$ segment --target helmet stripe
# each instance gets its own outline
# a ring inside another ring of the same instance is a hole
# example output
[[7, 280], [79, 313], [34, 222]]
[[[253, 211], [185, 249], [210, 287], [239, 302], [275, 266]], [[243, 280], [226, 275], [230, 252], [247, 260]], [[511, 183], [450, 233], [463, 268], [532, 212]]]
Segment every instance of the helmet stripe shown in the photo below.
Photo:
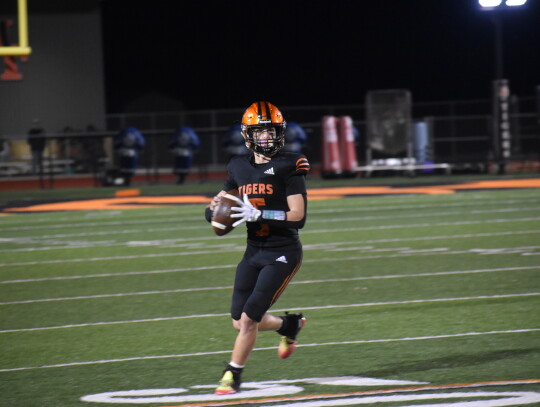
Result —
[[267, 120], [272, 121], [270, 105], [268, 102], [263, 102], [265, 103], [266, 111]]
[[262, 120], [263, 120], [263, 111], [262, 113], [263, 108], [261, 102], [257, 102], [257, 113], [259, 121]]

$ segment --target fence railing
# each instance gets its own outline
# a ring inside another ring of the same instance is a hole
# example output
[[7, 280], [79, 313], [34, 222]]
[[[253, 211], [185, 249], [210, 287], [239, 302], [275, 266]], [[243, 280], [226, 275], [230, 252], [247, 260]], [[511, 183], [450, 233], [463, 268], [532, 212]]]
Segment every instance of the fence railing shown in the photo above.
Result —
[[[150, 173], [166, 172], [172, 169], [174, 156], [169, 149], [169, 136], [180, 126], [191, 126], [201, 139], [201, 150], [194, 156], [194, 166], [209, 171], [223, 168], [229, 157], [222, 147], [222, 140], [231, 126], [239, 121], [244, 109], [225, 109], [177, 112], [162, 112], [127, 114], [112, 114], [107, 116], [107, 129], [102, 131], [72, 131], [68, 133], [47, 133], [47, 146], [44, 153], [44, 164], [47, 170], [65, 174], [78, 173], [95, 173], [114, 166], [117, 159], [112, 148], [112, 140], [118, 131], [128, 126], [134, 126], [140, 129], [147, 140], [147, 148], [140, 154], [139, 171]], [[414, 121], [425, 121], [428, 125], [433, 161], [453, 164], [470, 163], [484, 163], [492, 159], [492, 124], [490, 100], [414, 103], [413, 108]], [[357, 151], [360, 165], [366, 164], [366, 134], [365, 109], [364, 105], [344, 105], [340, 106], [299, 106], [282, 108], [288, 120], [299, 123], [305, 130], [308, 136], [308, 142], [304, 151], [314, 166], [321, 162], [321, 120], [324, 115], [351, 116], [359, 132]], [[540, 159], [540, 121], [534, 98], [514, 98], [511, 117], [512, 131], [512, 159]], [[26, 141], [26, 135], [15, 135], [3, 140], [0, 155], [0, 176], [28, 175], [32, 172], [31, 153]]]

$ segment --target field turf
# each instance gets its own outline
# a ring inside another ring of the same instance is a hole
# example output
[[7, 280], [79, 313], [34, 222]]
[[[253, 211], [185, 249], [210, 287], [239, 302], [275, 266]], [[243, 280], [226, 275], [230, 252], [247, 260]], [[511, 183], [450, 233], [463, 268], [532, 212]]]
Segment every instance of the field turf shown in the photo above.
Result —
[[[310, 201], [307, 226], [300, 232], [305, 251], [303, 265], [272, 311], [280, 315], [283, 311], [304, 312], [308, 323], [299, 336], [300, 345], [291, 359], [279, 360], [276, 350], [279, 338], [274, 332], [262, 332], [244, 374], [245, 382], [294, 382], [298, 391], [293, 394], [273, 394], [260, 401], [247, 389], [235, 399], [206, 397], [212, 392], [229, 357], [235, 335], [228, 314], [234, 270], [246, 244], [243, 227], [224, 237], [216, 237], [203, 217], [204, 205], [169, 205], [151, 209], [38, 213], [0, 217], [0, 406], [18, 407], [113, 406], [118, 394], [97, 402], [83, 397], [102, 393], [150, 389], [186, 389], [174, 396], [131, 393], [123, 405], [176, 406], [191, 405], [241, 405], [249, 399], [252, 406], [265, 405], [346, 405], [408, 406], [417, 405], [463, 405], [480, 397], [484, 405], [516, 405], [506, 393], [530, 393], [520, 405], [540, 405], [540, 370], [540, 189], [470, 191], [438, 195], [373, 196]], [[406, 381], [411, 382], [368, 382], [362, 386], [351, 377]], [[334, 382], [311, 378], [349, 377], [350, 381]], [[450, 399], [433, 401], [434, 389]], [[386, 388], [395, 399], [378, 398]], [[508, 404], [491, 404], [491, 400], [509, 398]]]

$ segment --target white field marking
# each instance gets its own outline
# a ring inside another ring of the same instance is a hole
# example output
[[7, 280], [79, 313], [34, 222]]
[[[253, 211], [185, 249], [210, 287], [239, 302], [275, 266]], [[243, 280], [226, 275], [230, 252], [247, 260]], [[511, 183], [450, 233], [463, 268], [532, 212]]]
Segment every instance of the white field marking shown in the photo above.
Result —
[[489, 210], [473, 210], [465, 212], [461, 211], [433, 212], [424, 212], [394, 216], [385, 215], [371, 216], [359, 216], [331, 218], [323, 217], [322, 218], [310, 219], [310, 223], [341, 222], [359, 221], [382, 220], [397, 219], [420, 218], [436, 216], [456, 216], [473, 215], [493, 213], [502, 213], [521, 212], [524, 210], [536, 211], [540, 210], [539, 206], [534, 207], [522, 208], [505, 208]]
[[[412, 341], [416, 341], [436, 339], [444, 339], [474, 336], [506, 334], [516, 334], [534, 332], [540, 331], [540, 328], [532, 328], [530, 329], [502, 330], [495, 331], [473, 332], [427, 336], [382, 339], [360, 340], [333, 342], [302, 344], [296, 345], [299, 347], [312, 347], [361, 344]], [[26, 367], [8, 368], [0, 369], [0, 372], [8, 372], [29, 370], [66, 367], [80, 366], [102, 364], [124, 362], [144, 360], [149, 360], [213, 355], [222, 354], [230, 354], [230, 349], [226, 350], [167, 355], [159, 355], [112, 359], [67, 363]], [[253, 349], [254, 351], [275, 350], [275, 346], [263, 347]]]
[[[343, 208], [313, 209], [308, 210], [310, 214], [321, 214], [347, 212], [377, 212], [389, 210], [406, 210], [411, 209], [416, 210], [420, 209], [443, 208], [455, 208], [472, 206], [477, 207], [483, 203], [477, 202], [472, 202], [468, 200], [466, 201], [450, 203], [428, 204], [409, 205], [411, 204], [372, 206], [359, 206]], [[505, 205], [520, 205], [527, 202], [538, 203], [538, 195], [533, 198], [518, 200], [513, 199], [509, 200], [496, 201], [490, 200], [485, 202], [484, 205], [496, 206]]]
[[[79, 221], [87, 219], [100, 221], [101, 219], [108, 220], [115, 218], [127, 217], [128, 219], [135, 218], [153, 218], [159, 216], [168, 216], [177, 219], [179, 213], [172, 211], [168, 212], [162, 211], [153, 211], [151, 214], [147, 213], [119, 210], [101, 210], [97, 211], [92, 211], [82, 212], [84, 211], [70, 212], [66, 211], [63, 213], [69, 213], [74, 216], [67, 216], [55, 218], [53, 222], [57, 223], [61, 221], [69, 222], [69, 224], [75, 220]], [[2, 219], [3, 223], [10, 225], [8, 226], [19, 225], [26, 225], [30, 222], [26, 221], [24, 215], [14, 218], [14, 217]], [[45, 216], [34, 216], [31, 222], [32, 224], [38, 223], [51, 222], [48, 211], [47, 213], [41, 213]], [[498, 203], [502, 205], [507, 204], [519, 203], [520, 201], [511, 202], [511, 200], [499, 201]], [[524, 199], [523, 202], [534, 201], [534, 199]], [[200, 212], [198, 207], [196, 212]], [[183, 208], [187, 208], [186, 204]]]
[[5, 333], [17, 333], [24, 332], [45, 331], [61, 329], [82, 328], [87, 327], [130, 324], [139, 323], [148, 323], [180, 320], [187, 319], [205, 318], [228, 317], [230, 318], [230, 313], [217, 313], [215, 314], [202, 314], [168, 317], [161, 317], [145, 319], [118, 321], [96, 322], [92, 323], [72, 324], [56, 326], [43, 327], [0, 330], [0, 334]]
[[[21, 262], [17, 263], [6, 263], [0, 264], [0, 267], [17, 266], [37, 265], [44, 264], [52, 264], [76, 262], [102, 261], [119, 260], [127, 260], [141, 258], [169, 257], [174, 256], [182, 256], [195, 255], [219, 253], [231, 253], [231, 249], [223, 249], [221, 250], [204, 250], [185, 252], [161, 253], [153, 253], [141, 255], [114, 256], [104, 257], [81, 258], [69, 259], [48, 260], [44, 261]], [[245, 250], [245, 247], [241, 248]]]
[[[302, 230], [302, 235], [309, 234], [350, 232], [376, 230], [405, 229], [426, 227], [449, 226], [479, 224], [501, 223], [512, 222], [527, 222], [540, 220], [540, 218], [537, 217], [533, 218], [513, 218], [486, 220], [464, 221], [414, 224], [374, 226], [357, 227], [307, 230]], [[210, 241], [218, 239], [222, 240], [233, 239], [245, 239], [245, 235], [237, 233], [224, 236], [208, 236], [184, 238], [177, 239], [178, 242], [187, 241], [191, 242], [198, 241]], [[113, 234], [112, 232], [97, 232], [93, 233], [85, 233], [58, 235], [40, 236], [40, 239], [49, 239], [53, 237], [61, 237], [88, 236], [94, 234], [107, 235], [109, 236]], [[185, 229], [180, 227], [174, 227], [172, 228], [161, 228], [124, 231], [118, 233], [141, 233], [158, 232]], [[0, 264], [1, 267], [7, 264]], [[331, 221], [327, 219], [324, 221]], [[36, 236], [34, 239], [38, 239]]]
[[[409, 247], [387, 248], [382, 248], [376, 249], [372, 247], [366, 246], [352, 246], [348, 247], [330, 247], [324, 251], [336, 252], [347, 251], [355, 251], [372, 252], [376, 253], [381, 252], [385, 252], [406, 251], [411, 249]], [[446, 247], [444, 250], [448, 250]]]
[[[444, 216], [457, 215], [493, 213], [504, 212], [521, 212], [525, 208], [505, 208], [494, 210], [477, 210], [466, 212], [459, 211], [447, 212], [419, 213], [410, 214], [395, 216], [381, 215], [383, 216], [367, 216], [339, 218], [332, 218], [310, 219], [309, 223], [345, 222], [358, 221], [381, 220], [434, 217], [432, 216]], [[44, 235], [38, 237], [34, 235], [33, 240], [56, 238], [77, 237], [102, 235], [129, 234], [136, 233], [169, 231], [180, 230], [201, 230], [201, 225], [194, 225], [190, 226], [178, 226], [162, 228], [142, 229], [125, 229], [118, 231], [106, 231], [86, 232], [62, 234]], [[27, 230], [35, 230], [30, 227], [28, 228], [6, 228], [2, 231], [7, 231], [12, 230], [16, 231]], [[529, 208], [526, 210], [540, 210], [540, 207]], [[116, 224], [124, 226], [123, 222], [114, 222]], [[73, 224], [73, 227], [82, 227], [82, 225]], [[92, 226], [101, 226], [98, 224], [92, 224]], [[51, 225], [55, 228], [60, 225]], [[103, 226], [111, 226], [108, 224], [103, 224]], [[143, 223], [150, 223], [150, 220]]]
[[[523, 255], [532, 255], [525, 252], [529, 250], [534, 250], [540, 246], [525, 246], [521, 247], [484, 249], [478, 249], [474, 248], [465, 250], [454, 251], [450, 251], [446, 248], [429, 249], [413, 251], [408, 248], [384, 249], [385, 250], [373, 249], [364, 250], [363, 254], [367, 252], [390, 251], [401, 251], [401, 253], [390, 255], [360, 256], [333, 258], [312, 259], [304, 260], [303, 263], [330, 261], [370, 260], [383, 258], [406, 257], [417, 255], [444, 255], [467, 254], [514, 254], [519, 253]], [[9, 263], [0, 264], [0, 267], [19, 266], [50, 264], [59, 264], [75, 262], [122, 260], [146, 258], [181, 256], [222, 253], [233, 253], [232, 249], [229, 247], [221, 250], [206, 250], [166, 253], [154, 253], [138, 255], [115, 256], [101, 257], [85, 258], [63, 259], [27, 262]], [[245, 246], [238, 245], [236, 250], [240, 252], [245, 250]], [[331, 252], [333, 248], [330, 246], [326, 251]], [[305, 249], [309, 251], [314, 249]]]
[[[448, 222], [397, 225], [375, 226], [344, 228], [302, 230], [302, 235], [307, 234], [313, 234], [352, 231], [381, 230], [407, 228], [445, 226], [464, 225], [477, 224], [482, 223], [487, 224], [492, 223], [515, 222], [525, 222], [529, 221], [540, 220], [540, 218], [518, 218], [514, 219], [503, 219], [471, 221]], [[178, 242], [184, 242], [205, 241], [245, 238], [244, 234], [234, 234], [226, 236], [209, 236], [185, 238], [179, 238], [175, 240]], [[37, 242], [41, 239], [46, 239], [48, 244], [51, 238], [64, 237], [86, 236], [95, 235], [105, 235], [109, 236], [113, 234], [110, 230], [106, 232], [102, 231], [100, 232], [56, 235], [42, 236], [39, 238], [35, 237], [33, 242]], [[160, 228], [141, 230], [121, 231], [117, 233], [137, 233], [141, 234], [159, 231], [167, 231], [185, 229], [180, 227], [174, 227], [172, 228]], [[120, 244], [125, 246], [125, 241]], [[0, 264], [1, 267], [7, 264]]]
[[[304, 244], [304, 250], [313, 250], [328, 249], [331, 245], [348, 244], [368, 244], [381, 243], [404, 242], [430, 240], [453, 239], [485, 237], [505, 236], [527, 234], [539, 234], [540, 230], [524, 230], [522, 231], [512, 231], [485, 233], [450, 235], [428, 236], [422, 236], [399, 238], [392, 238], [354, 241], [348, 240], [345, 242], [339, 242], [335, 241], [331, 243], [309, 244]], [[96, 247], [104, 245], [108, 247], [117, 246], [130, 246], [132, 242], [115, 242], [110, 241], [106, 242], [85, 242], [89, 244], [85, 246], [80, 245], [76, 247], [70, 246], [71, 242], [67, 242], [68, 246], [37, 247], [0, 250], [0, 252], [15, 252], [70, 249]], [[174, 239], [154, 240], [148, 241], [148, 246], [158, 246], [163, 242], [170, 247], [185, 247], [189, 248], [212, 247], [225, 247], [234, 248], [241, 247], [234, 243], [230, 243], [221, 245], [210, 245], [207, 243], [190, 241], [189, 243], [181, 243], [187, 240], [184, 238], [172, 238]], [[243, 250], [246, 246], [241, 246]], [[203, 240], [201, 239], [192, 239], [195, 240]]]
[[133, 234], [141, 235], [145, 233], [160, 232], [180, 231], [189, 230], [200, 230], [203, 228], [200, 224], [195, 226], [182, 226], [166, 227], [156, 228], [134, 229], [128, 229], [103, 231], [71, 233], [55, 234], [34, 236], [31, 238], [35, 241], [54, 239], [62, 238], [84, 237], [95, 236], [100, 236], [104, 235], [108, 236], [112, 235]]
[[302, 235], [309, 234], [331, 233], [350, 232], [376, 230], [405, 229], [414, 228], [448, 226], [470, 225], [475, 224], [508, 223], [506, 222], [528, 222], [540, 220], [537, 216], [533, 218], [513, 218], [484, 220], [464, 221], [430, 223], [394, 225], [385, 225], [361, 227], [339, 228], [308, 230], [302, 231]]
[[[129, 225], [146, 224], [167, 223], [171, 223], [171, 219], [156, 220], [152, 216], [150, 219], [136, 220], [133, 221], [129, 220], [121, 220], [109, 222], [95, 222], [75, 223], [44, 225], [19, 226], [15, 227], [2, 228], [3, 231], [18, 231], [48, 229], [63, 229], [71, 227], [73, 228], [90, 227], [120, 226]], [[189, 217], [184, 217], [174, 218], [174, 222], [179, 222], [194, 221], [194, 216]], [[202, 214], [201, 215], [201, 219], [203, 219]]]
[[236, 268], [237, 264], [230, 264], [228, 265], [205, 266], [195, 267], [179, 268], [158, 270], [142, 271], [137, 271], [114, 273], [90, 274], [86, 275], [64, 276], [36, 278], [0, 281], [0, 284], [9, 284], [26, 283], [50, 281], [73, 280], [78, 279], [101, 278], [131, 276], [148, 275], [169, 273], [178, 272], [189, 272], [209, 270], [232, 269]]
[[[14, 252], [18, 252], [41, 251], [75, 249], [80, 248], [82, 249], [107, 246], [106, 247], [120, 246], [125, 247], [144, 247], [157, 246], [161, 248], [185, 248], [189, 249], [210, 248], [231, 248], [235, 249], [240, 246], [235, 243], [228, 243], [216, 244], [200, 242], [191, 242], [184, 238], [172, 238], [170, 239], [161, 239], [141, 241], [142, 240], [124, 242], [112, 241], [58, 241], [54, 242], [48, 241], [42, 243], [57, 243], [59, 246], [48, 246], [30, 247], [15, 249], [10, 249], [0, 250], [0, 253], [5, 252], [9, 253]], [[5, 241], [5, 242], [29, 244], [32, 243], [43, 244], [39, 241], [28, 242], [30, 241], [19, 242], [17, 238], [11, 239], [0, 239], [0, 242]], [[245, 248], [245, 246], [240, 247]]]
[[[208, 266], [145, 271], [137, 271], [117, 273], [92, 274], [86, 275], [64, 276], [10, 280], [0, 281], [0, 284], [11, 284], [69, 280], [80, 279], [97, 278], [120, 277], [138, 275], [148, 275], [178, 272], [189, 272], [210, 270], [231, 269], [236, 268], [237, 264], [230, 264], [226, 265]], [[338, 281], [348, 281], [374, 279], [396, 278], [407, 277], [446, 275], [457, 274], [482, 273], [487, 272], [538, 269], [540, 266], [526, 266], [522, 267], [512, 267], [485, 269], [452, 271], [427, 273], [388, 275], [369, 276], [337, 279], [313, 280], [307, 280], [293, 281], [289, 284], [302, 284], [306, 281], [331, 282]]]
[[[434, 400], [453, 398], [471, 399], [482, 397], [482, 402], [468, 401], [460, 401], [453, 403], [421, 404], [427, 407], [495, 407], [512, 406], [535, 403], [540, 400], [540, 393], [528, 391], [496, 392], [479, 391], [457, 392], [456, 389], [482, 388], [489, 386], [506, 386], [534, 384], [540, 382], [538, 379], [513, 380], [509, 381], [491, 381], [437, 385], [431, 385], [425, 382], [408, 382], [416, 386], [364, 391], [295, 395], [304, 389], [302, 385], [309, 383], [325, 385], [334, 385], [341, 377], [332, 377], [328, 378], [308, 378], [295, 380], [251, 382], [243, 383], [242, 393], [225, 396], [210, 394], [177, 395], [190, 391], [184, 388], [149, 389], [139, 390], [117, 391], [94, 394], [81, 397], [80, 401], [118, 404], [129, 403], [143, 404], [152, 403], [170, 404], [174, 403], [176, 407], [215, 407], [233, 405], [230, 400], [239, 399], [241, 404], [293, 403], [287, 404], [271, 404], [275, 407], [334, 407], [347, 405], [370, 404], [401, 401]], [[391, 386], [391, 382], [395, 382], [397, 386], [407, 385], [407, 381], [396, 381], [358, 377], [350, 377], [350, 386]], [[188, 386], [192, 389], [214, 389], [216, 384]], [[425, 391], [438, 391], [428, 395]], [[441, 390], [453, 390], [441, 393]], [[418, 386], [418, 384], [428, 384], [424, 386]], [[323, 379], [327, 382], [318, 382]], [[408, 399], [399, 398], [404, 396]]]
[[[42, 225], [38, 226], [34, 223], [50, 222], [49, 217], [44, 217], [32, 220], [33, 226], [5, 228], [2, 230], [30, 230], [52, 228], [56, 228], [98, 226], [102, 225], [107, 226], [113, 226], [126, 224], [149, 223], [156, 223], [155, 216], [170, 216], [175, 218], [175, 221], [192, 220], [193, 217], [178, 218], [178, 213], [174, 212], [162, 212], [153, 211], [151, 215], [143, 214], [136, 215], [131, 213], [127, 214], [117, 210], [112, 210], [108, 211], [94, 211], [85, 213], [82, 218], [90, 218], [99, 222], [71, 223], [74, 218], [66, 217], [55, 219], [55, 225]], [[467, 200], [450, 203], [441, 203], [417, 205], [395, 205], [396, 202], [404, 202], [409, 203], [408, 200], [392, 200], [393, 205], [380, 205], [376, 207], [362, 207], [331, 209], [313, 209], [309, 211], [313, 214], [324, 213], [334, 213], [354, 211], [355, 212], [363, 212], [387, 210], [421, 209], [438, 208], [456, 207], [479, 206], [479, 201], [471, 202], [471, 199], [487, 199], [484, 197], [476, 197], [468, 196]], [[514, 199], [498, 201], [489, 200], [485, 203], [492, 206], [522, 204], [528, 202], [536, 203], [538, 197], [534, 195], [530, 195], [518, 200]], [[124, 215], [130, 218], [152, 218], [148, 220], [120, 220], [112, 222], [108, 222], [113, 216], [116, 217]], [[9, 226], [27, 224], [27, 221], [17, 222], [10, 218], [9, 221]], [[64, 224], [58, 224], [59, 220], [69, 222]], [[197, 210], [203, 205], [194, 205]], [[99, 218], [105, 219], [107, 223], [101, 222]], [[80, 216], [76, 216], [76, 220], [81, 220]]]
[[[280, 404], [272, 404], [273, 407], [329, 407], [371, 405], [369, 406], [380, 405], [390, 403], [394, 406], [405, 402], [418, 402], [421, 404], [405, 404], [410, 407], [499, 407], [537, 404], [540, 400], [540, 393], [531, 391], [493, 392], [482, 391], [468, 392], [451, 392], [419, 394], [387, 395], [373, 395], [383, 393], [383, 391], [378, 391], [367, 395], [362, 395], [358, 397], [335, 399], [331, 400], [297, 401], [293, 399], [291, 404], [287, 399]], [[205, 406], [213, 405], [215, 406], [220, 404], [215, 404], [205, 403]], [[436, 403], [424, 404], [430, 401], [436, 401]], [[178, 405], [175, 407], [188, 407], [185, 405]], [[169, 400], [176, 400], [176, 397], [170, 397]], [[451, 399], [458, 399], [456, 402]], [[153, 398], [154, 401], [159, 398]]]
[[[487, 296], [462, 297], [450, 298], [428, 299], [380, 302], [321, 306], [298, 307], [294, 307], [300, 311], [311, 310], [318, 310], [365, 307], [415, 304], [475, 300], [494, 299], [515, 298], [536, 296], [540, 295], [540, 291], [536, 293], [506, 294]], [[134, 320], [116, 321], [76, 324], [58, 326], [14, 329], [0, 331], [0, 333], [28, 332], [69, 328], [125, 324], [155, 322], [206, 317], [221, 317], [225, 316], [230, 317], [230, 314], [221, 313], [219, 314], [198, 314], [183, 316], [154, 318]], [[288, 311], [291, 309], [276, 309], [271, 312], [283, 312]]]
[[[9, 243], [21, 245], [28, 245], [30, 244], [41, 245], [36, 247], [28, 247], [15, 249], [13, 248], [0, 250], [0, 253], [23, 252], [53, 250], [61, 250], [83, 248], [81, 249], [105, 246], [113, 246], [118, 245], [116, 241], [80, 241], [72, 240], [68, 241], [62, 240], [56, 240], [50, 239], [46, 241], [43, 241], [39, 239], [19, 238], [0, 238], [0, 243]], [[45, 244], [50, 246], [41, 246]]]
[[26, 304], [33, 303], [51, 302], [76, 300], [95, 299], [104, 298], [121, 297], [146, 295], [169, 294], [187, 292], [212, 291], [218, 290], [231, 289], [233, 286], [219, 286], [215, 287], [211, 287], [191, 288], [168, 290], [144, 291], [140, 292], [126, 293], [102, 294], [83, 296], [50, 298], [30, 300], [26, 300], [7, 302], [0, 302], [0, 306], [5, 305]]

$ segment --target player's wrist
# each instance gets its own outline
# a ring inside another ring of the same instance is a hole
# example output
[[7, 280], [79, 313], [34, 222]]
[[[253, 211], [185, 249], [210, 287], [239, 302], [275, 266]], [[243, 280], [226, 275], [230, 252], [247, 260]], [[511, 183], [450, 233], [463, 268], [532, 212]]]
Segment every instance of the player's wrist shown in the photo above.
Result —
[[285, 211], [279, 210], [262, 210], [262, 213], [260, 219], [263, 220], [268, 220], [285, 221], [287, 220], [287, 216]]

